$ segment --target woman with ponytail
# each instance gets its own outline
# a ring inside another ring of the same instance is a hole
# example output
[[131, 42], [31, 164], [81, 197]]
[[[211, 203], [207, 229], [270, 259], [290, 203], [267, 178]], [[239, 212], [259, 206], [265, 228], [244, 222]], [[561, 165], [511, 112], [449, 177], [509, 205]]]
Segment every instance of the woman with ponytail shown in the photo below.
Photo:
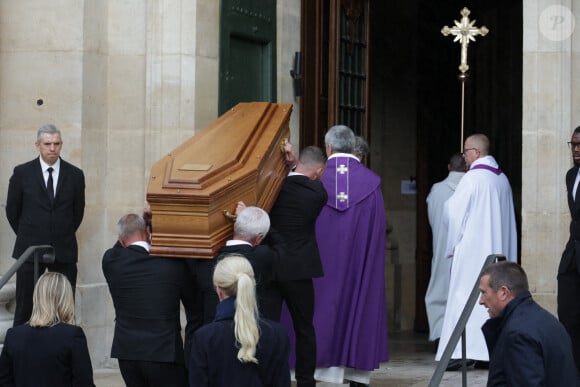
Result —
[[288, 364], [289, 342], [287, 333], [281, 325], [270, 320], [259, 318], [256, 299], [254, 274], [251, 265], [245, 257], [237, 255], [229, 255], [218, 262], [214, 271], [213, 280], [220, 302], [216, 309], [216, 316], [214, 322], [202, 327], [196, 332], [192, 341], [191, 356], [189, 363], [189, 375], [190, 387], [202, 386], [223, 387], [250, 386], [255, 387], [264, 386], [281, 387], [290, 386], [290, 376]]

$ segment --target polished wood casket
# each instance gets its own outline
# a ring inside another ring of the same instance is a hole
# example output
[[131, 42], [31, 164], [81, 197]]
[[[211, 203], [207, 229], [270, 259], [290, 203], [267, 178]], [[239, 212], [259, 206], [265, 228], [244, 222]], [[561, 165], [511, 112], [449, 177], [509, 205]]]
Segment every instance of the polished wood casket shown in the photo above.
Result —
[[212, 258], [233, 234], [233, 220], [228, 216], [234, 212], [238, 201], [242, 200], [248, 205], [254, 205], [270, 211], [288, 171], [284, 161], [283, 146], [290, 136], [289, 123], [292, 105], [263, 102], [250, 102], [237, 105], [153, 165], [147, 192], [147, 200], [152, 210], [152, 243], [151, 254], [172, 257], [197, 258]]

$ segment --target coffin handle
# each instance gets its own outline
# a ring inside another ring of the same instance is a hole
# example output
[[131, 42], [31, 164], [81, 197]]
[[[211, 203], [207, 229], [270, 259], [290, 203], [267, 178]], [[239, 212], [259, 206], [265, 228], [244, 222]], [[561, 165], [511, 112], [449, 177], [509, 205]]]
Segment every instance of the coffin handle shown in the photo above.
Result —
[[283, 138], [281, 141], [280, 145], [280, 149], [283, 154], [285, 154], [285, 146], [289, 143], [289, 139], [287, 138]]
[[223, 212], [224, 216], [233, 222], [235, 222], [235, 221], [237, 217], [228, 210], [223, 210]]

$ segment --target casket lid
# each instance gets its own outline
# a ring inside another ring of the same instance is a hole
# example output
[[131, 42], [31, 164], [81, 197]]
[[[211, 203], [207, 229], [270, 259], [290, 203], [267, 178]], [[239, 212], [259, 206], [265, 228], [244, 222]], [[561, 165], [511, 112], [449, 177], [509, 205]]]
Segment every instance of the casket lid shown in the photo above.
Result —
[[153, 215], [152, 253], [169, 256], [198, 257], [212, 257], [232, 234], [232, 222], [224, 217], [223, 210], [233, 211], [237, 202], [242, 199], [248, 205], [256, 205], [269, 211], [275, 200], [287, 171], [281, 149], [283, 142], [289, 138], [289, 121], [292, 105], [263, 102], [239, 103], [207, 127], [200, 131], [152, 166], [147, 196]]

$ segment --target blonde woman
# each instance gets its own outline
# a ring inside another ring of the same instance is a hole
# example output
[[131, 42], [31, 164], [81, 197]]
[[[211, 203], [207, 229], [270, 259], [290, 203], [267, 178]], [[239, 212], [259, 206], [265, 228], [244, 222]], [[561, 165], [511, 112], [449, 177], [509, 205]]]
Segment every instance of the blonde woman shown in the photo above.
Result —
[[229, 255], [217, 263], [213, 276], [213, 280], [220, 302], [217, 307], [215, 321], [199, 329], [194, 335], [189, 366], [190, 387], [203, 386], [222, 387], [250, 386], [254, 387], [265, 386], [281, 387], [290, 386], [290, 377], [288, 364], [289, 348], [289, 341], [287, 333], [281, 325], [270, 320], [259, 318], [256, 300], [254, 272], [250, 263], [245, 257], [237, 255]]
[[0, 386], [43, 386], [48, 387], [83, 386], [94, 386], [92, 368], [87, 346], [86, 338], [82, 329], [74, 324], [74, 302], [72, 288], [66, 277], [59, 272], [47, 272], [40, 277], [34, 289], [32, 314], [28, 323], [8, 329], [0, 359]]

